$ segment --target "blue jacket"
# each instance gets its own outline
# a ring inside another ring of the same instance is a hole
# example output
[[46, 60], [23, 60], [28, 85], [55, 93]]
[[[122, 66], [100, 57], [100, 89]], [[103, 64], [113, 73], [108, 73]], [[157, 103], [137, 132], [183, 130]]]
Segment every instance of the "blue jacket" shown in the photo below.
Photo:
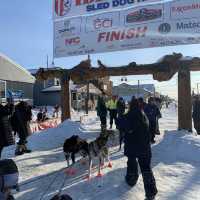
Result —
[[154, 121], [154, 123], [157, 119], [161, 118], [161, 114], [159, 109], [156, 105], [152, 104], [148, 104], [144, 107], [144, 111], [147, 116], [149, 120], [150, 121]]

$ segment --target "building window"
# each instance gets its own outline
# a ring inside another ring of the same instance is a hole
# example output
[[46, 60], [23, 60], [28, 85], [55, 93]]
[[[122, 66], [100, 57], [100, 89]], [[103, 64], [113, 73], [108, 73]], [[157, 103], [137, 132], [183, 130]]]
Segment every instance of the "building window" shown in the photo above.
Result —
[[76, 93], [72, 93], [72, 98], [73, 100], [77, 100], [76, 95]]
[[0, 98], [6, 98], [6, 82], [1, 80], [0, 81]]

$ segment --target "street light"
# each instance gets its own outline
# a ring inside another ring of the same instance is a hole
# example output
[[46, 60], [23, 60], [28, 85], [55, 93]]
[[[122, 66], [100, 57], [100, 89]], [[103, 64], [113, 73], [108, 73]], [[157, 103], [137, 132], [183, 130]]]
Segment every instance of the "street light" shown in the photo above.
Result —
[[197, 83], [197, 93], [199, 96], [199, 85], [200, 83]]

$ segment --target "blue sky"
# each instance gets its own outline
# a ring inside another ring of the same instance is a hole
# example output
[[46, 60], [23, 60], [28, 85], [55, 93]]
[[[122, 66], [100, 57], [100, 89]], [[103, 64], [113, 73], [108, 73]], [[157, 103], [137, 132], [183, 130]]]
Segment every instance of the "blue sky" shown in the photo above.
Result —
[[[52, 60], [53, 42], [52, 7], [52, 0], [1, 0], [0, 5], [0, 52], [6, 55], [27, 69], [38, 68], [42, 66], [46, 66], [46, 61], [47, 53], [49, 56], [49, 64]], [[126, 51], [91, 55], [93, 65], [96, 65], [96, 60], [99, 59], [107, 65], [114, 66], [123, 65], [133, 61], [140, 63], [149, 63], [154, 62], [164, 55], [174, 52], [179, 52], [187, 56], [200, 56], [200, 45], [184, 45], [186, 46], [168, 47], [156, 48], [150, 49]], [[137, 84], [137, 79], [142, 83], [155, 83], [158, 91], [160, 91], [165, 94], [176, 97], [177, 91], [177, 75], [171, 81], [160, 83], [154, 81], [150, 75], [148, 76], [132, 76], [128, 77], [128, 83], [133, 84]], [[87, 56], [80, 56], [76, 57], [72, 57], [55, 59], [55, 65], [67, 68], [70, 68], [77, 64], [82, 60], [87, 58]], [[192, 73], [192, 88], [196, 88], [196, 83], [200, 81], [200, 73]], [[120, 83], [120, 77], [113, 78], [114, 84]]]

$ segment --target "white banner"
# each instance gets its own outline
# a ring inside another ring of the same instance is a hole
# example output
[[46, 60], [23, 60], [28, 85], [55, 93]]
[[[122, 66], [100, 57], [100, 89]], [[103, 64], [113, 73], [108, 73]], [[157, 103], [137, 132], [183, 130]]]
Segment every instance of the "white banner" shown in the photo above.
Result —
[[162, 0], [53, 0], [54, 4], [53, 6], [54, 10], [53, 12], [54, 14], [54, 19], [60, 19], [68, 17], [73, 17], [83, 15], [91, 14], [95, 14], [107, 11], [113, 11], [113, 10], [126, 8], [139, 5], [153, 2], [158, 1], [164, 1]]
[[193, 44], [200, 43], [200, 0], [176, 0], [163, 3], [150, 4], [137, 7], [134, 6], [130, 8], [117, 11], [110, 12], [87, 16], [77, 17], [63, 20], [55, 21], [54, 26], [54, 57], [62, 57], [88, 54], [104, 52], [119, 51], [123, 50], [166, 46], [186, 44]]

